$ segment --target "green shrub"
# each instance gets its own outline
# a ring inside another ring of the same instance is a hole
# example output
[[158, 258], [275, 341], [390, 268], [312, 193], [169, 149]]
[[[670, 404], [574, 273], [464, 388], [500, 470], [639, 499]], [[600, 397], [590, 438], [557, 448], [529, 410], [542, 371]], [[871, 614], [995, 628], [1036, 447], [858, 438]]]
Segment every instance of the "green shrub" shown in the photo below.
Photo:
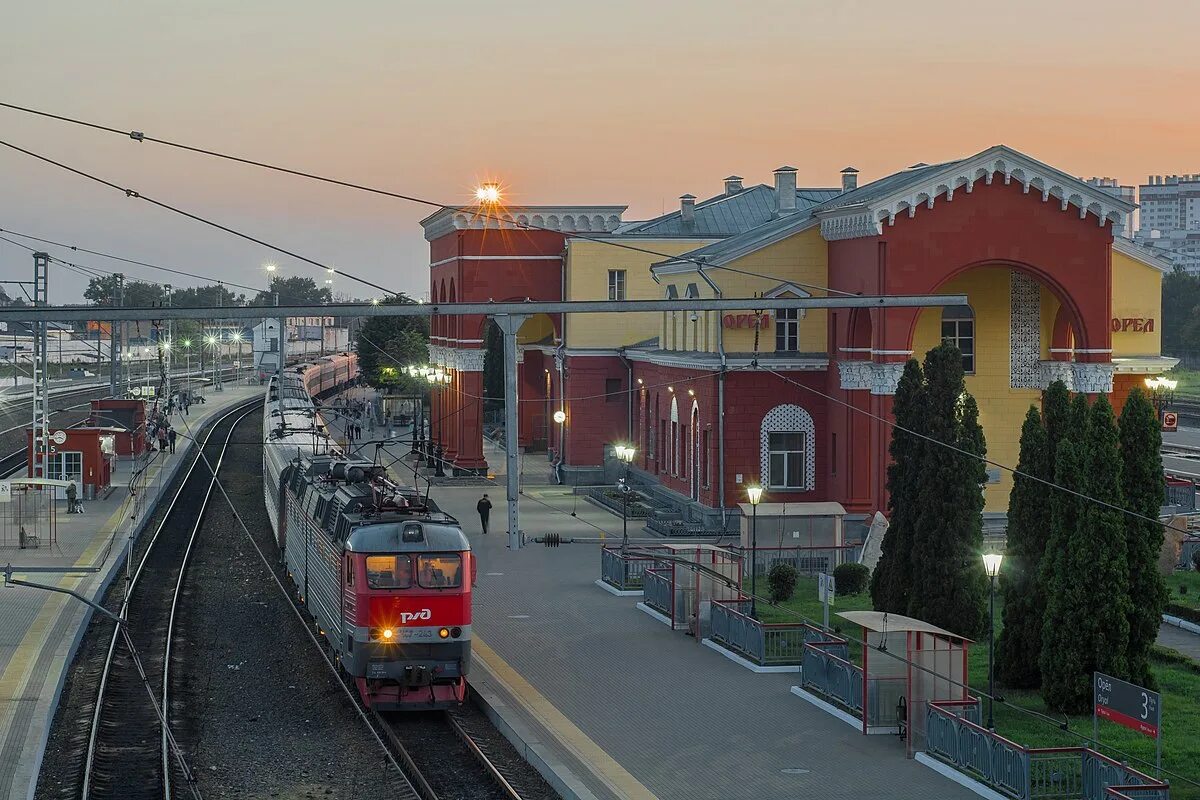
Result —
[[843, 563], [835, 568], [833, 573], [835, 580], [837, 594], [848, 595], [857, 595], [866, 589], [870, 576], [870, 571], [865, 565], [854, 563]]
[[778, 563], [770, 569], [768, 574], [769, 598], [772, 603], [781, 603], [791, 598], [794, 593], [798, 576], [797, 570], [788, 563]]

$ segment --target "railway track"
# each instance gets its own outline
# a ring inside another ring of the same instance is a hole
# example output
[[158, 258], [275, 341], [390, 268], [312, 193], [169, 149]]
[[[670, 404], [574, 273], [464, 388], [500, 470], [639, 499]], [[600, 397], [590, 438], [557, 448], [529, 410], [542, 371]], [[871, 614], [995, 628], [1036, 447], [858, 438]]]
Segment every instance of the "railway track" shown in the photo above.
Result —
[[495, 731], [478, 710], [468, 706], [458, 710], [442, 712], [385, 714], [372, 710], [372, 716], [401, 764], [421, 800], [445, 800], [463, 798], [474, 800], [541, 800], [558, 797], [541, 779], [531, 780], [526, 776], [532, 769], [505, 742], [501, 744]]
[[[90, 730], [80, 796], [97, 800], [105, 798], [172, 798], [172, 763], [177, 761], [166, 730], [160, 723], [157, 709], [151, 704], [148, 688], [153, 692], [158, 709], [169, 710], [168, 688], [171, 640], [177, 609], [177, 599], [193, 543], [201, 527], [205, 508], [214, 494], [215, 479], [201, 453], [218, 473], [235, 426], [242, 417], [259, 411], [262, 399], [256, 398], [223, 414], [209, 429], [182, 482], [129, 580], [120, 613], [126, 624], [113, 631], [102, 669]], [[135, 659], [122, 640], [127, 634], [141, 657]], [[194, 790], [194, 785], [179, 787], [178, 797]], [[190, 785], [190, 774], [180, 766], [180, 771]]]

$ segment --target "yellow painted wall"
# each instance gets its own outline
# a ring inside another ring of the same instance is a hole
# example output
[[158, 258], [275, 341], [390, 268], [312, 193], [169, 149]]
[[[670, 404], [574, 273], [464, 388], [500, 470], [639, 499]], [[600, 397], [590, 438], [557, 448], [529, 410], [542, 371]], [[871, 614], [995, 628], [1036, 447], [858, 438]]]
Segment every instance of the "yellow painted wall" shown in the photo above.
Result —
[[[827, 245], [817, 228], [812, 228], [730, 263], [729, 268], [773, 276], [761, 278], [721, 269], [710, 269], [706, 272], [720, 287], [725, 297], [749, 297], [769, 292], [786, 282], [792, 282], [813, 296], [825, 296], [815, 287], [828, 285]], [[674, 314], [674, 336], [672, 336], [672, 314], [661, 314], [662, 341], [668, 349], [688, 350], [695, 349], [716, 351], [716, 329], [720, 322], [719, 314], [701, 312], [697, 335], [693, 337], [689, 314]], [[828, 344], [825, 310], [809, 309], [800, 321], [800, 352], [826, 353]], [[754, 348], [754, 328], [731, 328], [724, 330], [724, 346], [727, 353], [752, 352]], [[659, 276], [663, 283], [675, 285], [682, 298], [689, 283], [695, 283], [702, 298], [714, 294], [698, 273], [691, 272]], [[774, 324], [760, 332], [759, 351], [775, 351]], [[697, 347], [693, 338], [701, 339]], [[740, 313], [753, 312], [752, 307]]]
[[1154, 332], [1137, 332], [1131, 329], [1112, 333], [1113, 357], [1159, 355], [1161, 346], [1161, 293], [1162, 273], [1157, 269], [1140, 262], [1114, 250], [1112, 255], [1113, 288], [1112, 317], [1120, 319], [1129, 318], [1154, 319]]
[[[626, 299], [662, 299], [665, 288], [654, 281], [650, 271], [650, 264], [665, 260], [664, 257], [621, 248], [606, 243], [577, 239], [568, 239], [565, 267], [567, 300], [606, 300], [608, 296], [608, 270], [626, 270]], [[618, 348], [660, 335], [661, 319], [658, 313], [623, 313], [618, 324], [612, 314], [574, 313], [566, 315], [567, 345], [571, 348]], [[630, 238], [628, 244], [670, 256], [678, 255], [711, 243], [709, 239], [656, 239]], [[620, 237], [611, 237], [608, 241], [621, 241]]]
[[[975, 269], [961, 275], [939, 288], [940, 293], [965, 293], [975, 314], [976, 356], [975, 373], [966, 377], [966, 389], [977, 399], [989, 458], [1003, 464], [1015, 465], [1018, 461], [1020, 429], [1029, 405], [1040, 403], [1040, 391], [1010, 388], [1009, 332], [1010, 328], [1010, 277], [1007, 267]], [[941, 309], [925, 309], [920, 314], [913, 339], [914, 356], [923, 361], [925, 353], [940, 343]], [[1008, 496], [1012, 483], [1010, 474], [1002, 471], [999, 483], [989, 483], [985, 490], [985, 510], [991, 512], [1007, 511]], [[1046, 332], [1045, 318], [1042, 331]], [[1043, 314], [1047, 304], [1043, 301]]]

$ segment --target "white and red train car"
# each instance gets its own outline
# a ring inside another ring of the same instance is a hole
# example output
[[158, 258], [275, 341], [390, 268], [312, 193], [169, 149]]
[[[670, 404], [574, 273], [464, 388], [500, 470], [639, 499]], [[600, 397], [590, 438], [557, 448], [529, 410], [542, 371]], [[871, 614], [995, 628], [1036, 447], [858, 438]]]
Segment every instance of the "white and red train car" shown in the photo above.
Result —
[[360, 459], [346, 458], [328, 436], [308, 391], [324, 382], [310, 378], [311, 366], [302, 372], [286, 370], [282, 379], [272, 378], [264, 413], [264, 495], [287, 569], [298, 594], [343, 670], [354, 680], [364, 704], [382, 709], [436, 709], [457, 706], [465, 698], [471, 639], [471, 590], [475, 573], [474, 556], [459, 524], [414, 490], [387, 480], [383, 469]]

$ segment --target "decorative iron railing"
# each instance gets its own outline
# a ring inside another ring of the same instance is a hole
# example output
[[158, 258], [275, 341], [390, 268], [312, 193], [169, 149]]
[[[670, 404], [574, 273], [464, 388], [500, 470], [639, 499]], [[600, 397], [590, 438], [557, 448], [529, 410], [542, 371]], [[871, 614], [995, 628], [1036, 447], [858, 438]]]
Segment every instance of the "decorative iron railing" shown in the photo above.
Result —
[[602, 572], [601, 579], [606, 583], [622, 591], [636, 591], [643, 589], [644, 571], [655, 564], [657, 560], [641, 555], [624, 554], [618, 549], [605, 547], [601, 552], [602, 558]]
[[978, 724], [978, 703], [974, 704], [975, 722], [963, 713], [964, 703], [928, 702], [925, 739], [926, 752], [995, 790], [1017, 800], [1169, 800], [1169, 787], [1142, 773], [1088, 748], [1078, 747], [1057, 748], [1026, 748]]
[[674, 599], [674, 590], [671, 570], [645, 569], [643, 573], [643, 593], [645, 605], [673, 619]]

